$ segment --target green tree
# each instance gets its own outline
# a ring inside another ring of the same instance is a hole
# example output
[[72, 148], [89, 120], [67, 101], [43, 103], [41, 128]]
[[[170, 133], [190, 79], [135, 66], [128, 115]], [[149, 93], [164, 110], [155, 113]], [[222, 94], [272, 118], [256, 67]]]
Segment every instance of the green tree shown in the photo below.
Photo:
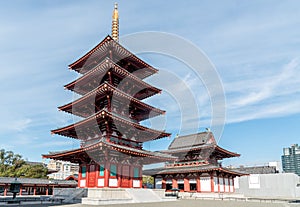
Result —
[[32, 165], [24, 164], [19, 170], [20, 177], [35, 178], [47, 178], [48, 170], [46, 167], [40, 164], [41, 165]]
[[6, 151], [2, 148], [0, 151], [0, 177], [17, 177], [38, 178], [46, 178], [48, 173], [48, 171], [46, 167], [42, 165], [30, 165], [28, 164], [23, 160], [21, 155], [17, 154], [15, 154], [11, 151]]
[[154, 184], [154, 178], [151, 176], [143, 176], [142, 180], [143, 184]]

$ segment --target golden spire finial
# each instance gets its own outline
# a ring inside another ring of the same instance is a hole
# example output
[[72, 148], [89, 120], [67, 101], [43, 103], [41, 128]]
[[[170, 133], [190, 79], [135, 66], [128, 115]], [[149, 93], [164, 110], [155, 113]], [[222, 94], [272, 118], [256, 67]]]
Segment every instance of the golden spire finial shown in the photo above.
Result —
[[115, 3], [114, 9], [112, 17], [112, 38], [116, 41], [118, 42], [119, 38], [119, 18], [118, 9], [118, 5], [119, 4]]

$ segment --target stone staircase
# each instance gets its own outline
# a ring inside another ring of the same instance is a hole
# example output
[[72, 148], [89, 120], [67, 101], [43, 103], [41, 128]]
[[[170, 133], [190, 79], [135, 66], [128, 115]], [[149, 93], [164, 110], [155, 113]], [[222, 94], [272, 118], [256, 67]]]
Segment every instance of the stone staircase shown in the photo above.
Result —
[[159, 196], [150, 189], [126, 189], [126, 190], [132, 198], [134, 203], [154, 202], [160, 202], [164, 199], [163, 198]]
[[87, 189], [81, 188], [56, 188], [54, 191], [54, 197], [57, 198], [63, 198], [63, 203], [80, 203], [83, 197], [87, 197]]

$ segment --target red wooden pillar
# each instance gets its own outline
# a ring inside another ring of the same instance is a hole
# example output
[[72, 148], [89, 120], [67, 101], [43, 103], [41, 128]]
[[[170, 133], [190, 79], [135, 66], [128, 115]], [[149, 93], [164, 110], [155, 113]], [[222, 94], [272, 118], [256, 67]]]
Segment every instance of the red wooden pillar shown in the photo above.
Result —
[[220, 179], [218, 174], [217, 176], [218, 188], [218, 192], [220, 192]]
[[172, 181], [172, 188], [178, 188], [178, 184], [176, 179], [173, 178]]
[[190, 186], [189, 179], [188, 178], [184, 178], [184, 190], [185, 192], [189, 192], [190, 190]]
[[117, 168], [117, 173], [118, 187], [121, 187], [122, 171], [122, 165], [118, 165]]
[[235, 192], [234, 181], [234, 177], [232, 177], [232, 182], [233, 194]]
[[50, 194], [49, 193], [49, 186], [46, 186], [46, 195]]
[[165, 178], [162, 178], [162, 189], [166, 189], [166, 182]]
[[5, 185], [4, 190], [4, 196], [7, 196], [8, 186], [9, 185]]
[[129, 166], [129, 179], [128, 177], [129, 181], [129, 188], [132, 188], [133, 186], [133, 181], [134, 169], [135, 168], [130, 165]]
[[95, 165], [95, 187], [99, 188], [98, 182], [100, 171], [100, 165], [96, 164]]
[[211, 183], [211, 192], [214, 192], [214, 179], [213, 172], [210, 177]]
[[78, 179], [78, 183], [77, 187], [80, 188], [80, 185], [82, 177], [82, 165], [79, 165], [79, 170]]
[[[33, 195], [36, 195], [36, 186], [34, 186]], [[54, 193], [53, 191], [52, 195]]]
[[139, 176], [140, 184], [140, 188], [142, 188], [142, 178], [143, 180], [142, 175], [142, 167], [139, 167]]
[[196, 178], [197, 192], [201, 192], [201, 186], [200, 179], [200, 175]]
[[108, 187], [109, 185], [109, 171], [110, 163], [109, 162], [105, 162], [104, 178], [104, 187]]
[[90, 165], [87, 164], [86, 167], [86, 186], [84, 187], [91, 187], [89, 186], [90, 184], [89, 180], [90, 178]]
[[22, 194], [22, 184], [20, 187], [19, 195], [21, 196]]

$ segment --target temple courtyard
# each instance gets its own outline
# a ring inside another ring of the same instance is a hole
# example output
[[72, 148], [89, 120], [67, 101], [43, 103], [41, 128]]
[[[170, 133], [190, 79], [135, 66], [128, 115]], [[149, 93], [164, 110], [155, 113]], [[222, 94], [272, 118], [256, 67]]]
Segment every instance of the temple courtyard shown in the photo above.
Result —
[[[234, 201], [209, 200], [178, 200], [176, 201], [165, 202], [153, 203], [146, 203], [124, 204], [104, 205], [102, 206], [111, 207], [128, 207], [126, 206], [135, 207], [196, 207], [200, 206], [209, 207], [296, 207], [300, 206], [300, 203], [296, 204], [290, 203], [276, 203], [256, 202]], [[93, 207], [95, 206], [89, 205], [75, 204], [71, 204], [69, 205], [58, 205], [61, 207]], [[26, 206], [37, 207], [44, 206], [42, 207], [52, 206], [54, 205], [49, 204], [36, 204], [36, 205], [32, 203], [27, 205], [25, 204], [17, 205], [20, 206]]]
[[[128, 206], [133, 207], [197, 207], [201, 206], [208, 207], [290, 207], [294, 206], [296, 207], [300, 206], [300, 204], [275, 203], [264, 203], [254, 202], [232, 201], [226, 201], [206, 200], [180, 200], [176, 201], [168, 202], [152, 203], [126, 204], [108, 205], [106, 206], [117, 207], [124, 207]], [[73, 205], [66, 205], [62, 207], [93, 207], [90, 205], [75, 204]]]

